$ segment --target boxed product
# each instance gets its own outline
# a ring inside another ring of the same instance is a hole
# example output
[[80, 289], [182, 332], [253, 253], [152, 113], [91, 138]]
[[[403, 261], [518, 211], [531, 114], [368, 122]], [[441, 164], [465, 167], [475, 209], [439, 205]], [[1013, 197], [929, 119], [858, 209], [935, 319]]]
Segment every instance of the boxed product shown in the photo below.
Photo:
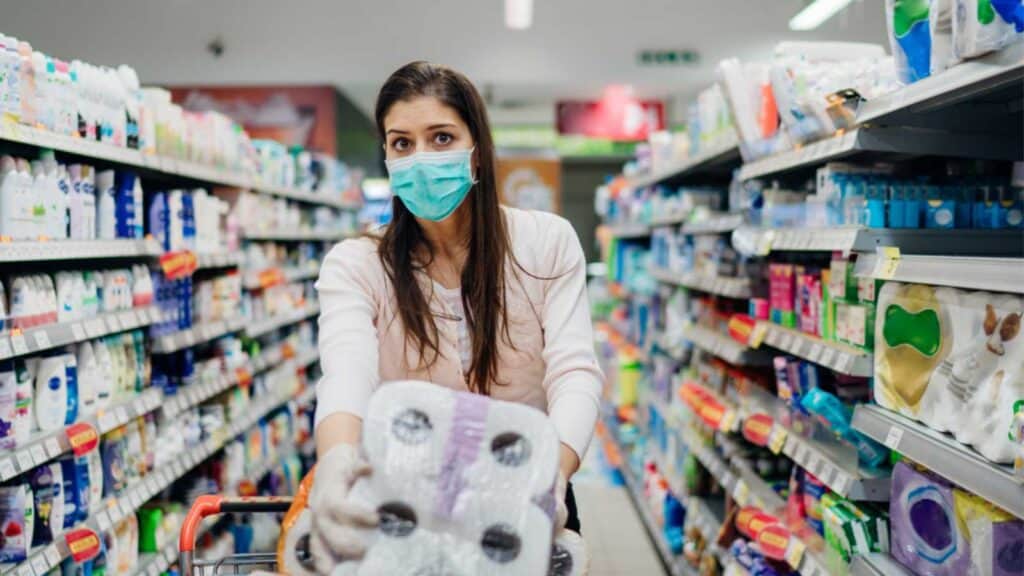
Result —
[[1024, 396], [1024, 339], [1019, 336], [1023, 303], [1019, 296], [894, 282], [887, 282], [879, 292], [875, 336], [874, 397], [882, 406], [916, 419], [937, 430], [952, 433], [958, 441], [971, 445], [986, 458], [1001, 463], [1011, 462], [1017, 449], [1007, 436], [1014, 417], [1014, 403]]
[[842, 574], [847, 572], [849, 563], [855, 555], [889, 552], [889, 528], [888, 513], [869, 504], [860, 504], [849, 501], [834, 493], [828, 493], [823, 496], [821, 502], [823, 513], [824, 536], [829, 548], [829, 567], [833, 573]]
[[788, 327], [796, 327], [796, 317], [793, 309], [796, 293], [796, 277], [795, 268], [792, 264], [772, 263], [769, 267], [769, 275], [770, 293], [769, 300], [771, 319], [773, 323]]
[[875, 308], [872, 304], [854, 304], [842, 302], [835, 302], [835, 340], [866, 350], [871, 350], [873, 346], [874, 336]]

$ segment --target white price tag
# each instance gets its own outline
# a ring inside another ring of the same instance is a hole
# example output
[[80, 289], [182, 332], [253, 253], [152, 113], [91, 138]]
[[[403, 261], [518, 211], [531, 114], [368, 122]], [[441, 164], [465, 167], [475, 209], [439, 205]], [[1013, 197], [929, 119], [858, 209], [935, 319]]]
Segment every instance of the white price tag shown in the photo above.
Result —
[[102, 319], [96, 318], [93, 319], [89, 320], [85, 323], [85, 330], [90, 338], [95, 338], [101, 336], [107, 331]]
[[26, 340], [25, 339], [23, 333], [18, 333], [16, 334], [12, 334], [10, 338], [11, 345], [15, 354], [20, 355], [24, 355], [29, 352]]
[[842, 358], [841, 366], [840, 371], [846, 373], [851, 373], [855, 360], [855, 356], [852, 354], [844, 354]]
[[0, 359], [6, 359], [11, 357], [13, 353], [11, 347], [9, 338], [0, 338]]
[[134, 415], [143, 415], [146, 411], [146, 397], [139, 397], [133, 401], [132, 406], [132, 411]]
[[109, 515], [107, 511], [101, 511], [97, 516], [97, 524], [101, 532], [107, 532], [110, 528], [112, 523]]
[[117, 417], [117, 421], [120, 425], [128, 422], [129, 418], [128, 412], [125, 406], [118, 406], [116, 409]]
[[17, 576], [36, 576], [34, 572], [30, 562], [24, 562], [18, 567], [17, 572]]
[[44, 554], [38, 554], [31, 558], [31, 562], [32, 568], [37, 575], [42, 575], [48, 572], [50, 567]]
[[815, 342], [811, 344], [810, 354], [808, 355], [810, 360], [815, 363], [820, 363], [822, 355], [824, 351], [824, 346], [819, 343]]
[[831, 486], [833, 490], [841, 496], [846, 496], [849, 487], [850, 477], [845, 473], [837, 469], [834, 480]]
[[153, 475], [149, 475], [146, 480], [146, 486], [148, 491], [150, 495], [154, 495], [160, 491], [160, 487], [158, 481]]
[[831, 347], [825, 346], [823, 351], [820, 357], [820, 363], [825, 366], [830, 367], [830, 368], [835, 366], [835, 362], [836, 356], [837, 351]]
[[891, 449], [891, 450], [898, 451], [900, 442], [904, 433], [903, 429], [896, 426], [891, 426], [884, 441], [884, 445]]
[[98, 419], [100, 430], [100, 432], [106, 432], [111, 430], [117, 426], [116, 415], [111, 411], [105, 411], [100, 414]]
[[43, 444], [36, 444], [30, 448], [32, 456], [33, 461], [37, 464], [42, 464], [48, 460]]
[[131, 501], [132, 505], [135, 509], [139, 509], [145, 503], [146, 499], [142, 491], [146, 488], [144, 487], [139, 489], [132, 493], [131, 497]]
[[54, 458], [62, 454], [63, 450], [62, 450], [59, 442], [56, 437], [50, 437], [45, 443], [45, 449], [47, 454], [49, 458]]
[[119, 320], [122, 326], [126, 329], [131, 329], [137, 326], [136, 318], [132, 310], [126, 310], [128, 311], [121, 312], [119, 316]]
[[781, 333], [778, 339], [778, 347], [789, 352], [792, 348], [794, 339], [792, 335], [787, 333]]
[[15, 476], [17, 472], [14, 462], [11, 458], [5, 458], [0, 461], [0, 481], [4, 481]]
[[115, 315], [112, 314], [105, 317], [105, 320], [109, 333], [113, 333], [120, 332], [122, 329], [121, 324], [119, 318]]
[[42, 350], [49, 349], [52, 345], [48, 335], [46, 329], [41, 329], [43, 330], [38, 330], [33, 333], [35, 341], [37, 345], [38, 349]]
[[110, 504], [109, 512], [110, 520], [112, 524], [116, 524], [120, 522], [124, 515], [120, 506], [120, 502], [116, 499]]
[[155, 561], [149, 565], [146, 572], [148, 576], [159, 576], [162, 572]]
[[17, 453], [16, 458], [18, 463], [19, 469], [23, 472], [30, 470], [34, 467], [32, 456], [28, 450], [23, 450]]
[[744, 481], [739, 480], [733, 488], [732, 493], [733, 499], [742, 506], [748, 505], [749, 501], [749, 488]]
[[123, 498], [119, 500], [119, 504], [121, 511], [123, 517], [128, 517], [134, 514], [134, 509], [132, 504], [129, 498]]
[[55, 566], [61, 562], [61, 557], [60, 553], [57, 548], [56, 544], [51, 544], [46, 550], [45, 554], [47, 561], [51, 566]]
[[86, 335], [84, 327], [81, 323], [75, 323], [71, 325], [71, 329], [73, 337], [76, 342], [80, 342], [86, 340]]

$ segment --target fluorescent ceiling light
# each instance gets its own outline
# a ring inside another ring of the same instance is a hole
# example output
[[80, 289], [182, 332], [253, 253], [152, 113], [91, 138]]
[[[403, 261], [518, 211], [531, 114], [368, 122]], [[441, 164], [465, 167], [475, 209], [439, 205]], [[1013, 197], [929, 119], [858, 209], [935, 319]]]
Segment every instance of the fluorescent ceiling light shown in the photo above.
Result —
[[518, 30], [528, 29], [532, 24], [533, 6], [533, 0], [505, 0], [505, 21], [506, 25], [509, 29]]
[[796, 31], [805, 31], [814, 29], [843, 9], [853, 1], [851, 0], [815, 0], [807, 6], [789, 21], [789, 29]]

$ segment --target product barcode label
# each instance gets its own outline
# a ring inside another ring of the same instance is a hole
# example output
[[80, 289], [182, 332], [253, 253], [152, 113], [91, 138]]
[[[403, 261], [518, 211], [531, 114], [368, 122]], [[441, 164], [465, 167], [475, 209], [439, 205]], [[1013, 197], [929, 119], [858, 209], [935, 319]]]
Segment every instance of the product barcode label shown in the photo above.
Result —
[[14, 353], [18, 355], [23, 355], [29, 353], [27, 343], [22, 333], [11, 334], [10, 340]]
[[43, 463], [47, 461], [47, 457], [43, 444], [36, 444], [30, 448], [32, 454], [32, 458], [35, 463], [39, 464]]
[[52, 566], [56, 566], [61, 560], [61, 555], [57, 548], [56, 544], [51, 544], [46, 550], [45, 555], [48, 563]]
[[23, 472], [27, 471], [32, 469], [34, 465], [31, 454], [28, 450], [24, 450], [20, 452], [16, 456], [18, 463], [19, 469]]
[[17, 472], [14, 462], [11, 458], [5, 458], [0, 461], [0, 480], [6, 480], [13, 477]]
[[0, 338], [0, 359], [4, 359], [12, 357], [12, 350], [10, 344], [9, 338]]
[[109, 530], [111, 526], [111, 520], [107, 511], [101, 511], [97, 516], [97, 524], [101, 532], [105, 532]]
[[47, 454], [49, 458], [54, 458], [60, 455], [63, 451], [60, 446], [59, 440], [55, 437], [50, 437], [45, 443], [45, 449]]
[[896, 426], [891, 426], [888, 432], [884, 442], [885, 445], [892, 450], [897, 451], [904, 432], [903, 429]]
[[51, 347], [51, 343], [48, 335], [46, 329], [34, 331], [34, 338], [37, 345], [38, 349], [47, 349]]

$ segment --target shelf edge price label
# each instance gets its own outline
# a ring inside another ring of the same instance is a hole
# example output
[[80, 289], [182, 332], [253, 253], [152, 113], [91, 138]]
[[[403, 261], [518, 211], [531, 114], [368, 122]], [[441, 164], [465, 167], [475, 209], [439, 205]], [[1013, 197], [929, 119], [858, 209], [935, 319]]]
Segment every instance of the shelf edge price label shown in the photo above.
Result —
[[899, 445], [904, 433], [903, 429], [895, 425], [890, 427], [884, 442], [884, 445], [891, 449], [891, 450], [898, 451]]
[[50, 348], [52, 345], [50, 341], [49, 337], [45, 329], [41, 329], [43, 330], [38, 330], [33, 333], [34, 338], [36, 342], [37, 346], [40, 350], [44, 350]]
[[14, 353], [21, 355], [27, 354], [29, 352], [26, 340], [22, 331], [18, 329], [16, 329], [11, 332], [10, 340]]
[[786, 444], [788, 434], [788, 430], [784, 426], [778, 425], [774, 425], [771, 431], [768, 441], [768, 446], [772, 453], [777, 455], [781, 452]]
[[741, 479], [736, 482], [736, 483], [732, 491], [732, 496], [734, 500], [742, 506], [746, 506], [749, 502], [749, 489], [745, 482]]
[[785, 552], [785, 561], [795, 570], [799, 570], [805, 553], [806, 547], [799, 539], [791, 537]]
[[898, 247], [886, 246], [878, 246], [876, 253], [876, 260], [873, 275], [876, 278], [890, 280], [895, 277], [900, 261], [900, 251]]

